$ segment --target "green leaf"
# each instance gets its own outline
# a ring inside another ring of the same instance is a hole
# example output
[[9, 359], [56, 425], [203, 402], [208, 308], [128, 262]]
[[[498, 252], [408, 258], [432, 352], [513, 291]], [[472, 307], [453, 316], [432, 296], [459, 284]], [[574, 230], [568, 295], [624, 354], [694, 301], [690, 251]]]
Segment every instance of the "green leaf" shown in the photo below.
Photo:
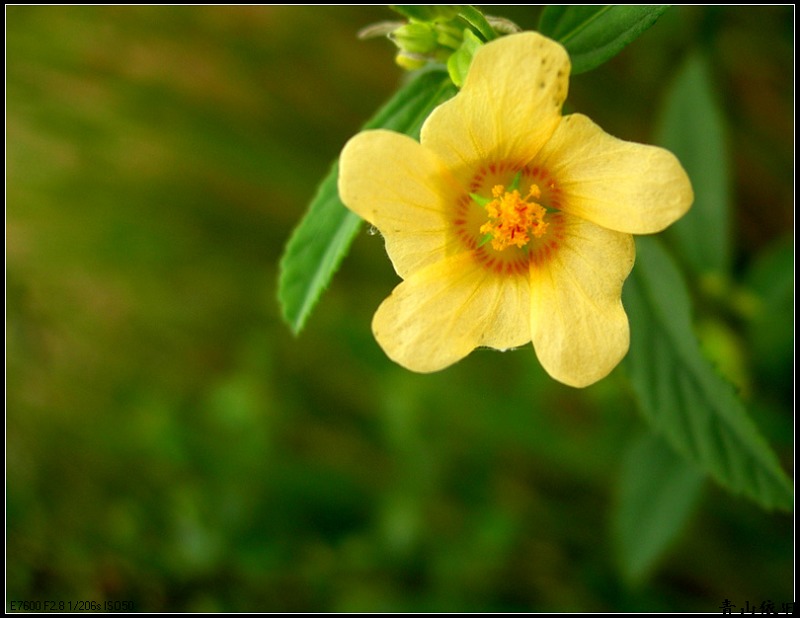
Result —
[[631, 324], [631, 344], [626, 363], [640, 409], [648, 422], [673, 448], [734, 493], [744, 494], [766, 508], [792, 509], [793, 499], [792, 484], [782, 469], [774, 453], [749, 417], [731, 385], [721, 378], [703, 357], [692, 330], [688, 292], [677, 267], [654, 238], [640, 237], [637, 241], [637, 262], [632, 275], [626, 283], [623, 296]]
[[296, 335], [301, 331], [314, 306], [344, 257], [362, 222], [358, 216], [345, 208], [339, 199], [337, 186], [338, 166], [337, 160], [319, 187], [307, 213], [293, 233], [287, 245], [280, 263], [279, 296], [284, 318]]
[[474, 7], [469, 5], [464, 5], [459, 7], [459, 11], [458, 15], [478, 32], [483, 38], [487, 42], [497, 38], [497, 34], [492, 26], [487, 20], [483, 13]]
[[564, 45], [570, 56], [573, 75], [589, 71], [608, 61], [655, 23], [658, 18], [670, 7], [661, 5], [649, 6], [564, 6], [548, 5], [542, 13], [539, 25], [540, 32]]
[[[338, 164], [336, 162], [319, 187], [308, 211], [291, 236], [281, 260], [278, 296], [282, 307], [283, 316], [295, 334], [301, 331], [313, 308], [347, 252], [361, 224], [361, 219], [342, 204], [337, 193]], [[416, 138], [424, 121], [434, 108], [454, 95], [457, 90], [445, 72], [437, 70], [421, 73], [399, 90], [363, 128], [384, 128], [408, 134]]]
[[693, 55], [683, 65], [667, 96], [656, 141], [676, 155], [688, 173], [693, 185], [695, 200], [691, 210], [668, 230], [676, 242], [680, 255], [697, 274], [712, 272], [726, 273], [729, 269], [731, 255], [730, 242], [729, 209], [730, 204], [728, 159], [721, 111], [714, 95], [713, 82], [706, 59], [700, 55]]
[[703, 485], [704, 475], [682, 457], [678, 455], [659, 437], [652, 433], [647, 433], [638, 438], [623, 457], [618, 496], [612, 516], [613, 535], [616, 545], [620, 566], [625, 579], [632, 583], [642, 581], [652, 570], [658, 560], [677, 538], [697, 505]]

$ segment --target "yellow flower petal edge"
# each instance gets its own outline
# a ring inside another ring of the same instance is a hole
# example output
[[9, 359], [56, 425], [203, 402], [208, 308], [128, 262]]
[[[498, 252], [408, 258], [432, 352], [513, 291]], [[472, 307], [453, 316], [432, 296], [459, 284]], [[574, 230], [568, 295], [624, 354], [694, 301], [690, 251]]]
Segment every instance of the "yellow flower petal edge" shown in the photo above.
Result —
[[530, 342], [529, 326], [530, 306], [528, 278], [523, 275], [500, 279], [475, 262], [470, 253], [461, 253], [424, 268], [399, 285], [380, 306], [373, 319], [373, 331], [379, 344], [394, 361], [413, 371], [425, 373], [441, 370], [463, 358], [479, 345], [506, 350]]
[[573, 387], [585, 387], [609, 375], [629, 348], [629, 328], [620, 293], [634, 262], [633, 233], [654, 233], [682, 217], [693, 201], [690, 181], [674, 155], [660, 148], [622, 141], [607, 134], [582, 114], [560, 115], [568, 87], [569, 59], [562, 46], [534, 32], [505, 36], [478, 49], [461, 93], [432, 112], [422, 128], [420, 142], [385, 130], [360, 133], [345, 146], [340, 161], [339, 190], [344, 204], [381, 230], [392, 265], [403, 280], [378, 309], [372, 322], [375, 338], [390, 358], [412, 371], [438, 371], [464, 358], [478, 346], [505, 349], [531, 342], [543, 368], [554, 378]]
[[447, 206], [458, 194], [458, 188], [438, 158], [410, 137], [384, 130], [375, 130], [358, 134], [347, 143], [340, 157], [340, 170], [359, 170], [358, 174], [340, 173], [338, 186], [341, 199], [352, 210], [381, 231], [385, 239], [387, 252], [399, 276], [405, 277], [415, 270], [442, 259], [448, 254], [462, 249], [460, 245], [453, 246], [457, 239], [451, 232], [451, 223], [447, 216]]
[[693, 201], [692, 187], [687, 175], [674, 155], [663, 148], [623, 141], [607, 134], [586, 116], [574, 114], [564, 118], [537, 158], [558, 179], [563, 196], [564, 210], [608, 228], [632, 234], [647, 234], [661, 231], [685, 214]]
[[475, 165], [488, 160], [512, 160], [525, 163], [534, 157], [559, 124], [562, 106], [567, 96], [570, 65], [569, 57], [562, 46], [533, 32], [506, 37], [479, 49], [474, 57], [464, 85], [459, 95], [444, 103], [432, 112], [422, 128], [421, 144], [437, 154], [452, 171], [464, 170], [468, 174]]
[[604, 228], [577, 217], [565, 216], [563, 248], [531, 273], [532, 302], [530, 319], [533, 344], [540, 362], [551, 376], [571, 386], [580, 387], [589, 385], [606, 376], [623, 358], [629, 348], [629, 324], [621, 302], [622, 285], [633, 267], [635, 248], [632, 236]]

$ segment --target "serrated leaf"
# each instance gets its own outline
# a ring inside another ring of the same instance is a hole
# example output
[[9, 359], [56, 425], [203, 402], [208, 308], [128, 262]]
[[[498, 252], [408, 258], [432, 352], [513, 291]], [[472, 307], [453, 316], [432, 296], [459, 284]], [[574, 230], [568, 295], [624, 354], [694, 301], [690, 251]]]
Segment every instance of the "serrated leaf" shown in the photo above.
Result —
[[542, 13], [539, 25], [539, 32], [563, 44], [570, 56], [573, 75], [589, 71], [599, 66], [612, 58], [654, 24], [657, 20], [669, 7], [661, 5], [649, 6], [566, 6], [548, 5]]
[[[281, 258], [278, 296], [281, 304], [283, 316], [295, 334], [300, 332], [323, 291], [327, 286], [349, 248], [361, 224], [361, 219], [345, 207], [339, 198], [337, 186], [338, 166], [337, 161], [320, 185], [307, 213], [295, 229]], [[421, 73], [399, 90], [364, 127], [364, 129], [383, 128], [405, 133], [418, 139], [420, 128], [432, 109], [454, 95], [457, 90], [445, 72], [438, 70]]]
[[320, 185], [307, 213], [295, 230], [287, 245], [280, 263], [279, 296], [284, 317], [294, 333], [298, 334], [303, 327], [313, 308], [346, 254], [362, 222], [358, 216], [346, 209], [339, 199], [337, 186], [338, 160]]
[[631, 583], [642, 581], [651, 571], [659, 559], [676, 539], [685, 526], [696, 506], [702, 490], [704, 475], [685, 459], [677, 454], [659, 437], [652, 433], [647, 433], [636, 439], [623, 456], [618, 496], [612, 516], [613, 535], [616, 545], [620, 566], [625, 579]]
[[691, 210], [668, 230], [678, 246], [680, 255], [697, 274], [712, 272], [727, 273], [730, 264], [729, 193], [729, 172], [722, 113], [714, 96], [713, 82], [706, 58], [695, 54], [686, 61], [668, 92], [656, 139], [657, 143], [667, 148], [678, 157], [692, 181], [695, 197]]
[[732, 492], [744, 494], [766, 508], [792, 509], [793, 499], [792, 484], [780, 466], [778, 459], [747, 414], [732, 386], [720, 377], [704, 358], [692, 330], [688, 293], [679, 270], [654, 238], [640, 237], [637, 241], [637, 262], [632, 275], [625, 284], [623, 298], [631, 322], [631, 342], [626, 364], [642, 413], [653, 429], [662, 435], [672, 447]]

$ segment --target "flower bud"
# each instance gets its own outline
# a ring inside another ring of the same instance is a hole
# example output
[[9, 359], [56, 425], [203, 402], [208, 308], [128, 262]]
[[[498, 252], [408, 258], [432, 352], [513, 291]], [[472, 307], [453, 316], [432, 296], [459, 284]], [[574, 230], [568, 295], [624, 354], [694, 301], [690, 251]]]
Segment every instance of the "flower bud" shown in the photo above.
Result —
[[430, 54], [437, 48], [437, 36], [431, 24], [416, 22], [411, 22], [398, 28], [391, 33], [390, 37], [397, 46], [403, 52], [409, 52], [413, 54]]
[[411, 71], [421, 69], [429, 62], [429, 57], [413, 53], [400, 50], [394, 59], [397, 65], [406, 70]]

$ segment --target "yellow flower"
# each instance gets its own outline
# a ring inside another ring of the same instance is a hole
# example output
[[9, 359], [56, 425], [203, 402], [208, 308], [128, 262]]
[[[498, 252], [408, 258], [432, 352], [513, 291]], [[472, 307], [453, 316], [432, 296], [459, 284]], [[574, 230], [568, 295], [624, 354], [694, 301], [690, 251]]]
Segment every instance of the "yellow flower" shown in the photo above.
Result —
[[580, 388], [605, 377], [621, 360], [629, 348], [629, 328], [620, 293], [634, 262], [633, 234], [657, 233], [685, 214], [694, 199], [689, 179], [676, 158], [665, 149], [622, 141], [607, 134], [583, 114], [560, 115], [568, 91], [569, 57], [561, 45], [535, 32], [510, 35], [485, 45], [476, 54], [461, 93], [432, 112], [422, 127], [420, 142], [386, 130], [365, 131], [347, 142], [340, 159], [339, 192], [345, 205], [380, 230], [396, 272], [404, 280], [380, 306], [373, 319], [373, 334], [388, 356], [409, 370], [435, 372], [458, 361], [480, 346], [506, 350], [531, 342], [542, 365], [554, 379]]

